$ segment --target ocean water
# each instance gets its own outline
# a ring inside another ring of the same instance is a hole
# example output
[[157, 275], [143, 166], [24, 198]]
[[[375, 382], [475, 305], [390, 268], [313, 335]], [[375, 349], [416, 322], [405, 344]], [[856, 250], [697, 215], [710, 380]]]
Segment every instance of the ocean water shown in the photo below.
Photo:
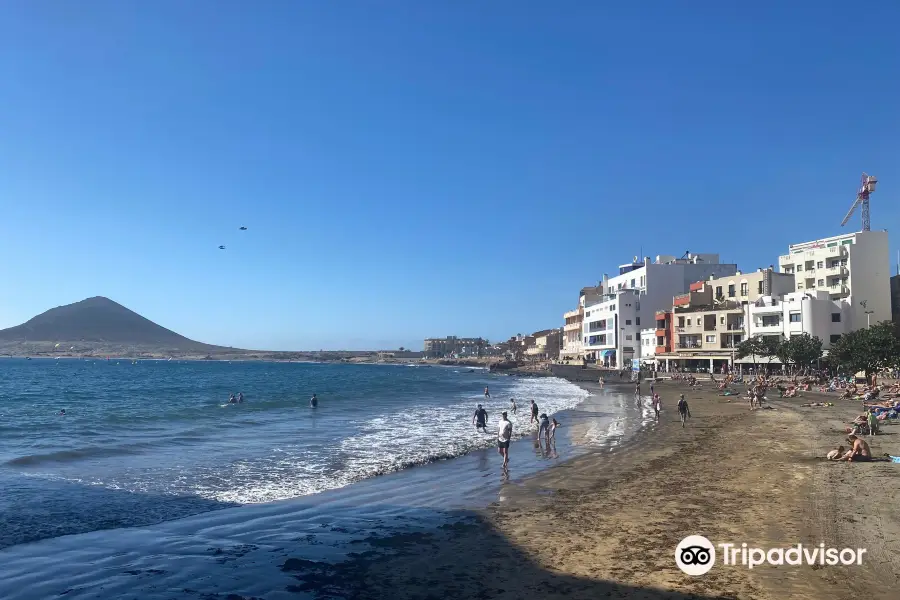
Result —
[[[473, 453], [495, 446], [494, 424], [515, 396], [520, 412], [513, 418], [515, 438], [530, 436], [537, 427], [528, 424], [528, 400], [535, 399], [544, 413], [552, 414], [579, 406], [588, 394], [573, 384], [553, 378], [526, 379], [491, 375], [486, 371], [432, 366], [211, 362], [1, 359], [0, 368], [0, 548], [43, 539], [101, 530], [148, 525], [228, 507], [304, 497], [421, 464]], [[621, 420], [593, 421], [582, 437], [604, 439], [615, 434]], [[476, 432], [470, 423], [477, 402], [488, 410], [491, 435]], [[227, 405], [228, 395], [243, 391], [244, 404]], [[310, 410], [307, 402], [312, 393], [319, 394], [319, 408]], [[492, 399], [483, 398], [484, 386], [490, 385]]]

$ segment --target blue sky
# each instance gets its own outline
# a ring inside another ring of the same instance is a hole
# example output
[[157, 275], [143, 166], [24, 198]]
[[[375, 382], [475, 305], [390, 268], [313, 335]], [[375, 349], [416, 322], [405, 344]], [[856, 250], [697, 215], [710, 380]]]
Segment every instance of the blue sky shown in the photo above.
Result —
[[[4, 284], [0, 291], [0, 327], [13, 326], [53, 306], [103, 294], [195, 340], [244, 347], [279, 349], [419, 347], [424, 336], [480, 335], [495, 339], [559, 324], [583, 287], [635, 255], [715, 252], [747, 269], [774, 264], [790, 243], [838, 234], [863, 169], [880, 177], [872, 208], [873, 228], [893, 228], [900, 215], [900, 78], [900, 2], [871, 2], [864, 10], [843, 2], [318, 2], [16, 2], [0, 2], [0, 248]], [[900, 239], [892, 230], [892, 263]]]

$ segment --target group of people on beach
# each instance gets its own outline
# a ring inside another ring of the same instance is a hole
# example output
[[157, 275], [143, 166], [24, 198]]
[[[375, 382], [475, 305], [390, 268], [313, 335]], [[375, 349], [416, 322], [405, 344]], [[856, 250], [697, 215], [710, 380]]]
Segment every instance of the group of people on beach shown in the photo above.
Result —
[[[530, 418], [529, 425], [538, 424], [538, 444], [545, 442], [549, 448], [555, 441], [555, 433], [560, 424], [555, 417], [551, 419], [546, 413], [541, 413], [536, 402], [532, 399], [530, 403]], [[510, 410], [501, 412], [498, 429], [498, 452], [503, 458], [502, 466], [505, 471], [508, 467], [509, 459], [509, 448], [512, 436], [513, 426], [512, 422], [509, 418], [509, 412], [517, 414], [517, 405], [514, 398], [510, 398]], [[489, 416], [487, 411], [482, 404], [478, 404], [473, 415], [472, 422], [477, 431], [488, 433], [487, 424]], [[486, 398], [490, 399], [489, 388], [485, 387], [484, 394]]]

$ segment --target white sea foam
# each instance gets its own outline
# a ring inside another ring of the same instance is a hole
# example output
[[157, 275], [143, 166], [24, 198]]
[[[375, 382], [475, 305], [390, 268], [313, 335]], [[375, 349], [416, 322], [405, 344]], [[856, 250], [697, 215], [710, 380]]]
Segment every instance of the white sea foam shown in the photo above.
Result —
[[[361, 433], [341, 439], [335, 448], [335, 465], [327, 465], [319, 461], [305, 460], [300, 448], [281, 445], [273, 451], [272, 460], [265, 463], [251, 462], [241, 465], [230, 474], [227, 487], [218, 481], [196, 484], [193, 493], [208, 499], [246, 504], [272, 501], [301, 496], [341, 487], [363, 479], [438, 460], [462, 455], [477, 449], [495, 446], [497, 425], [501, 411], [510, 411], [510, 397], [515, 397], [518, 407], [518, 415], [508, 415], [514, 424], [514, 438], [526, 436], [537, 429], [537, 424], [530, 424], [530, 400], [535, 399], [541, 412], [549, 415], [575, 407], [589, 395], [586, 391], [568, 382], [553, 378], [518, 379], [501, 397], [486, 398], [480, 395], [462, 397], [447, 406], [414, 406], [396, 415], [379, 415], [353, 424], [353, 428]], [[472, 421], [475, 408], [480, 403], [489, 412], [488, 434], [475, 431]]]

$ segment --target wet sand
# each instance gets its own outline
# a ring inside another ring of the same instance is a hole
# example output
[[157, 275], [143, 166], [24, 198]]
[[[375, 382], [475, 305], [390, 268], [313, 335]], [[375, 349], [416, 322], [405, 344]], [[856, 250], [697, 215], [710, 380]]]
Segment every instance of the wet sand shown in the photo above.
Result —
[[[823, 399], [815, 395], [791, 401], [772, 401], [773, 410], [749, 410], [747, 402], [668, 382], [657, 386], [664, 403], [660, 423], [627, 436], [522, 479], [514, 471], [529, 451], [528, 441], [513, 446], [513, 477], [498, 489], [485, 480], [485, 493], [463, 485], [452, 460], [441, 467], [416, 469], [392, 479], [378, 478], [354, 487], [353, 494], [322, 494], [314, 501], [273, 503], [249, 510], [230, 509], [147, 528], [81, 535], [13, 548], [0, 554], [7, 588], [19, 597], [195, 598], [223, 600], [297, 598], [591, 598], [799, 598], [803, 599], [896, 598], [900, 583], [900, 517], [897, 513], [899, 464], [828, 463], [818, 458], [844, 439], [843, 426], [860, 411], [857, 403], [838, 403], [834, 408], [800, 408], [800, 402]], [[675, 545], [690, 534], [762, 547], [783, 547], [799, 543], [868, 549], [862, 567], [717, 567], [696, 579], [683, 574], [674, 565]], [[574, 441], [600, 434], [592, 414], [598, 405], [588, 404], [564, 423]], [[875, 455], [900, 453], [900, 426], [890, 425], [870, 443]], [[682, 391], [690, 400], [692, 417], [684, 429], [678, 420], [674, 404]], [[451, 505], [426, 499], [455, 492], [461, 496]], [[493, 478], [496, 454], [468, 459], [485, 461]], [[491, 494], [496, 501], [485, 508], [476, 508]], [[602, 426], [615, 428], [624, 422], [613, 418]], [[644, 418], [648, 410], [635, 408], [632, 414]], [[404, 500], [406, 490], [420, 492]]]

